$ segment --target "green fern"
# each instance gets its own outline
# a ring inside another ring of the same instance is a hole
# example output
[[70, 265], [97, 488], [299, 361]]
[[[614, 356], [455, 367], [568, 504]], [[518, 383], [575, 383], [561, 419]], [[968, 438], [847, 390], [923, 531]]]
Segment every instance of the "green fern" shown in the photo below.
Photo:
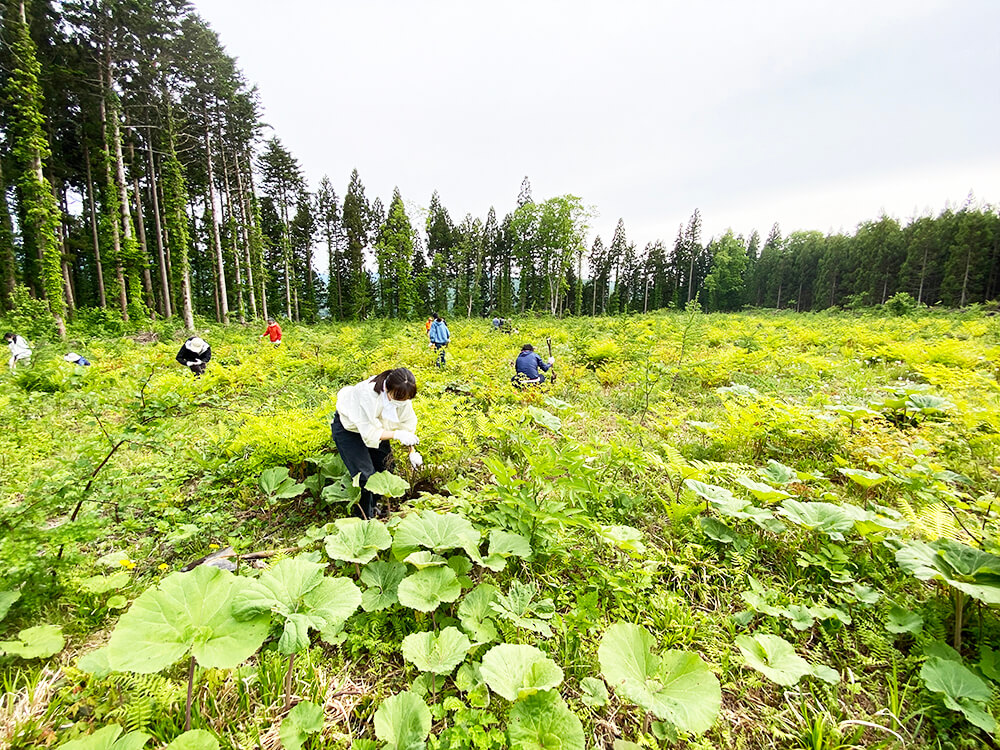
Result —
[[965, 535], [946, 506], [942, 503], [934, 503], [921, 508], [914, 507], [907, 499], [899, 498], [896, 505], [903, 517], [920, 536], [929, 539], [949, 538], [960, 542], [965, 539]]

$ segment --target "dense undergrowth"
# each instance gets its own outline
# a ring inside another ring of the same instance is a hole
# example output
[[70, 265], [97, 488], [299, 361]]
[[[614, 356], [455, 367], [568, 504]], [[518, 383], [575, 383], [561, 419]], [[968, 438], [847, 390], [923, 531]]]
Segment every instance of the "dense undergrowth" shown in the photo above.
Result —
[[[71, 330], [68, 346], [38, 345], [31, 366], [0, 378], [0, 623], [1, 747], [111, 747], [112, 724], [134, 744], [150, 734], [149, 746], [248, 748], [428, 746], [432, 748], [791, 747], [977, 748], [992, 744], [998, 707], [1000, 575], [996, 503], [1000, 458], [1000, 327], [982, 313], [897, 317], [773, 314], [711, 315], [689, 312], [642, 317], [575, 320], [524, 319], [514, 336], [490, 331], [488, 322], [455, 320], [447, 367], [437, 370], [421, 324], [383, 322], [287, 327], [281, 349], [260, 342], [256, 328], [200, 328], [215, 352], [207, 374], [197, 380], [172, 360], [184, 335], [168, 326], [111, 338], [97, 320]], [[340, 524], [355, 493], [333, 453], [328, 431], [338, 388], [398, 364], [415, 370], [422, 469], [398, 460], [389, 523]], [[521, 392], [510, 387], [513, 357], [525, 341], [540, 347], [549, 335], [557, 358], [555, 382]], [[237, 576], [188, 564], [231, 546]], [[60, 359], [69, 347], [93, 363], [78, 369]], [[181, 738], [189, 702], [193, 732]]]

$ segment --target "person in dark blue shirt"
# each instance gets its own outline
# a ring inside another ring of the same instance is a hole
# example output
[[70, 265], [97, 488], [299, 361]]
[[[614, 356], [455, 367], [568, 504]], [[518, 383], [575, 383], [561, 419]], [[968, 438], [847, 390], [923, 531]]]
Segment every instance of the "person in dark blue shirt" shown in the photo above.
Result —
[[524, 344], [515, 364], [516, 373], [511, 381], [516, 385], [531, 385], [542, 384], [545, 380], [545, 376], [538, 370], [548, 371], [554, 363], [554, 358], [550, 357], [547, 363], [534, 351], [532, 344]]

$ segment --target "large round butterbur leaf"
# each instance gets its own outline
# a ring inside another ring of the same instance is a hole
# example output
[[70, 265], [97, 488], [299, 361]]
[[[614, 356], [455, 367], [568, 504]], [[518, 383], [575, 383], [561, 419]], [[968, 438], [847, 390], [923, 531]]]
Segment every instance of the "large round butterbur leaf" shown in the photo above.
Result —
[[838, 471], [860, 487], [866, 490], [878, 485], [889, 480], [887, 476], [861, 469], [847, 468], [839, 468]]
[[264, 612], [271, 612], [284, 619], [283, 630], [278, 643], [278, 652], [288, 655], [301, 652], [309, 646], [309, 630], [329, 631], [338, 628], [361, 604], [361, 592], [353, 582], [346, 578], [329, 578], [322, 576], [323, 566], [300, 558], [283, 559], [261, 574], [259, 579], [250, 581], [233, 599], [233, 614], [240, 619], [254, 616]]
[[199, 729], [196, 729], [185, 732], [168, 744], [166, 750], [218, 750], [219, 746], [218, 740], [208, 731]]
[[189, 572], [172, 574], [139, 596], [128, 611], [121, 618], [108, 644], [108, 662], [113, 670], [152, 673], [168, 667], [190, 652], [201, 666], [233, 669], [258, 650], [268, 634], [270, 618], [266, 611], [255, 614], [244, 620], [237, 620], [232, 613], [233, 599], [249, 582], [215, 567], [200, 566]]
[[392, 750], [415, 750], [423, 747], [431, 728], [432, 723], [430, 711], [421, 698], [408, 690], [384, 700], [376, 712], [374, 720], [376, 737], [389, 745]]
[[20, 591], [11, 590], [9, 591], [0, 591], [0, 620], [3, 620], [6, 616], [10, 608], [20, 597]]
[[947, 538], [942, 538], [931, 542], [911, 541], [896, 551], [896, 560], [900, 567], [921, 580], [938, 580], [990, 605], [1000, 605], [1000, 557]]
[[511, 750], [584, 750], [585, 746], [583, 727], [579, 719], [566, 705], [556, 691], [537, 692], [517, 703], [511, 708], [508, 729]]
[[122, 727], [116, 724], [112, 724], [96, 731], [90, 735], [67, 742], [59, 746], [59, 750], [139, 750], [146, 745], [151, 736], [141, 731], [130, 732], [122, 736]]
[[438, 553], [453, 549], [466, 549], [477, 550], [481, 535], [466, 517], [453, 513], [438, 513], [432, 510], [426, 510], [405, 516], [395, 528], [393, 542], [393, 554], [399, 561], [418, 549], [425, 549]]
[[374, 559], [380, 550], [388, 549], [391, 545], [392, 540], [388, 530], [382, 522], [377, 520], [364, 520], [357, 518], [343, 518], [337, 520], [331, 534], [325, 537], [325, 549], [330, 559], [360, 564], [366, 564]]
[[407, 481], [387, 471], [383, 471], [372, 474], [365, 484], [365, 489], [376, 495], [394, 498], [402, 497], [406, 493], [410, 486]]
[[363, 568], [360, 576], [361, 580], [367, 587], [362, 596], [362, 607], [367, 613], [387, 608], [398, 603], [398, 586], [407, 574], [407, 566], [397, 562], [373, 561]]
[[510, 701], [516, 701], [540, 691], [553, 689], [562, 683], [563, 675], [561, 668], [536, 647], [528, 645], [501, 644], [492, 648], [484, 655], [481, 668], [482, 676], [493, 691]]
[[458, 607], [458, 615], [463, 629], [476, 641], [477, 645], [494, 641], [497, 635], [494, 619], [495, 613], [491, 606], [495, 599], [497, 591], [491, 584], [483, 583], [465, 595]]
[[703, 660], [696, 654], [675, 650], [666, 651], [662, 659], [650, 651], [656, 642], [644, 627], [630, 623], [614, 623], [605, 634], [597, 651], [602, 673], [618, 694], [673, 725], [681, 732], [702, 733], [714, 724], [721, 705], [721, 691], [718, 680]]
[[791, 499], [787, 499], [782, 502], [779, 513], [792, 522], [810, 529], [820, 531], [835, 540], [844, 540], [843, 532], [850, 530], [854, 526], [854, 521], [850, 514], [837, 505], [824, 502], [802, 502]]
[[737, 477], [735, 481], [749, 491], [756, 499], [766, 503], [775, 502], [791, 497], [791, 494], [781, 489], [777, 489], [766, 483], [757, 482], [747, 477]]
[[282, 721], [279, 733], [279, 737], [285, 750], [300, 750], [310, 734], [322, 731], [324, 715], [322, 707], [310, 702], [301, 702], [292, 708]]
[[960, 661], [933, 656], [922, 665], [920, 675], [929, 691], [941, 694], [945, 705], [952, 710], [962, 712], [968, 721], [989, 733], [995, 732], [997, 727], [995, 719], [989, 712], [987, 706], [992, 697], [992, 691], [988, 683], [963, 665]]
[[446, 675], [451, 673], [464, 659], [472, 644], [466, 635], [454, 627], [446, 627], [438, 633], [428, 632], [412, 633], [404, 638], [402, 644], [402, 654], [405, 659], [415, 665], [420, 671]]
[[432, 612], [442, 603], [456, 601], [462, 592], [455, 571], [449, 567], [432, 567], [420, 570], [402, 580], [399, 584], [397, 592], [399, 602], [404, 606], [423, 612]]
[[744, 635], [736, 637], [736, 644], [743, 655], [747, 665], [758, 671], [777, 684], [788, 686], [794, 685], [804, 676], [811, 675], [830, 683], [839, 682], [839, 673], [823, 665], [812, 665], [796, 653], [793, 645], [779, 636], [759, 633], [752, 636]]
[[50, 625], [42, 625], [28, 628], [20, 631], [17, 640], [0, 641], [0, 652], [26, 659], [47, 658], [57, 653], [63, 649], [65, 642], [60, 626]]

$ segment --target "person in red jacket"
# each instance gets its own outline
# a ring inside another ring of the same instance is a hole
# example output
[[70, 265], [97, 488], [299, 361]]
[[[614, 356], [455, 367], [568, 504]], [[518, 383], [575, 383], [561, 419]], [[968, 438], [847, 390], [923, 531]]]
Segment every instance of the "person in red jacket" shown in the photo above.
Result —
[[282, 332], [281, 328], [273, 318], [268, 318], [268, 325], [264, 334], [261, 334], [261, 338], [268, 336], [272, 344], [276, 347], [281, 344]]

